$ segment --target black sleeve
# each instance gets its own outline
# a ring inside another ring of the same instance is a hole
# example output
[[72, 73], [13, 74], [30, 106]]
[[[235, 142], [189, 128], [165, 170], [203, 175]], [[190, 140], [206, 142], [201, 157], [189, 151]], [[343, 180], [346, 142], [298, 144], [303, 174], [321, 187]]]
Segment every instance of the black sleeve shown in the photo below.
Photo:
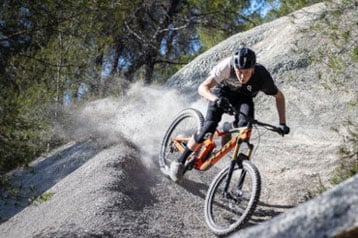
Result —
[[264, 92], [267, 95], [273, 95], [277, 94], [278, 90], [278, 89], [275, 84], [272, 78], [270, 73], [264, 67], [260, 65], [259, 71], [260, 71], [262, 83], [261, 86], [262, 84], [260, 91]]

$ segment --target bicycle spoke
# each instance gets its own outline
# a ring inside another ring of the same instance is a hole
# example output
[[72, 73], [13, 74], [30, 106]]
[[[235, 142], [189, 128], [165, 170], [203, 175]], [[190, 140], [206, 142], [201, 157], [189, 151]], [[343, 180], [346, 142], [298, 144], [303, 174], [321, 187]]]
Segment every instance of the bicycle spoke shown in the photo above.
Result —
[[[238, 221], [245, 210], [246, 209], [252, 193], [252, 183], [249, 178], [246, 178], [245, 183], [242, 184], [242, 188], [238, 194], [237, 187], [238, 184], [231, 183], [226, 194], [225, 192], [224, 194], [225, 178], [223, 178], [218, 187], [213, 198], [212, 210], [212, 214], [214, 222], [220, 226], [226, 227]], [[238, 181], [237, 177], [241, 175], [241, 170], [235, 170], [233, 173], [232, 181]]]
[[218, 235], [225, 235], [241, 227], [249, 219], [255, 208], [260, 194], [260, 177], [257, 168], [247, 161], [244, 161], [242, 170], [236, 167], [233, 172], [230, 182], [226, 191], [225, 190], [228, 168], [222, 171], [214, 180], [211, 186], [210, 186], [206, 200], [205, 211], [206, 220], [209, 227]]
[[173, 142], [175, 138], [179, 136], [182, 137], [189, 137], [196, 132], [197, 128], [197, 121], [192, 118], [186, 118], [181, 121], [181, 123], [176, 126], [173, 130], [171, 134], [171, 136], [168, 142], [167, 150], [165, 151], [166, 157], [166, 159], [168, 163], [179, 156], [180, 155], [180, 151], [176, 148]]
[[[201, 127], [203, 122], [203, 118], [202, 114], [198, 111], [194, 109], [187, 109], [182, 111], [172, 123], [166, 132], [162, 142], [159, 161], [161, 167], [169, 166], [171, 162], [180, 156], [180, 152], [173, 142], [178, 137], [184, 138], [188, 138], [192, 136]], [[185, 144], [183, 141], [182, 145], [184, 146]]]

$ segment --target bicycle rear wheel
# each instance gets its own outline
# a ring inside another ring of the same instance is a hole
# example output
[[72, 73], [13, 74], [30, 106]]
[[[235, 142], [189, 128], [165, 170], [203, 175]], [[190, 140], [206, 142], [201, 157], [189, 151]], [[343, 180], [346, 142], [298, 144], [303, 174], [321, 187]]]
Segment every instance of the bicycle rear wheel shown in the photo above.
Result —
[[202, 113], [197, 110], [192, 108], [188, 108], [181, 111], [171, 124], [167, 130], [163, 138], [159, 157], [159, 161], [160, 167], [164, 167], [168, 166], [169, 168], [171, 162], [180, 156], [180, 152], [173, 144], [173, 139], [178, 136], [183, 137], [187, 137], [189, 138], [201, 128], [203, 124], [204, 119]]
[[225, 188], [227, 175], [229, 171], [229, 167], [222, 170], [215, 178], [210, 186], [206, 196], [205, 205], [205, 218], [208, 226], [216, 235], [226, 235], [241, 228], [250, 218], [254, 211], [259, 200], [261, 189], [261, 178], [258, 170], [254, 164], [247, 160], [242, 160], [242, 170], [236, 164], [228, 188], [227, 193], [223, 193]]

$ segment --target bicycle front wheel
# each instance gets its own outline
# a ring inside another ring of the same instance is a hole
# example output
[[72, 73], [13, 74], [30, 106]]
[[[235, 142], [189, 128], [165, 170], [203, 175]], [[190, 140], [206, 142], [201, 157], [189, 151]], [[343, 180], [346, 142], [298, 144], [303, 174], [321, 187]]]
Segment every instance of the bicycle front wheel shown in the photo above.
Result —
[[241, 228], [251, 217], [256, 207], [259, 200], [261, 189], [261, 178], [257, 167], [248, 160], [242, 160], [242, 169], [236, 164], [228, 187], [225, 193], [225, 189], [229, 167], [222, 170], [215, 178], [210, 186], [206, 196], [205, 205], [205, 217], [208, 227], [217, 235], [226, 235]]
[[174, 146], [173, 142], [174, 138], [179, 137], [177, 136], [189, 138], [201, 128], [203, 124], [204, 119], [202, 113], [197, 110], [192, 108], [188, 108], [181, 111], [171, 124], [167, 130], [163, 138], [159, 158], [159, 163], [161, 167], [169, 167], [171, 162], [176, 159], [180, 156], [180, 151]]

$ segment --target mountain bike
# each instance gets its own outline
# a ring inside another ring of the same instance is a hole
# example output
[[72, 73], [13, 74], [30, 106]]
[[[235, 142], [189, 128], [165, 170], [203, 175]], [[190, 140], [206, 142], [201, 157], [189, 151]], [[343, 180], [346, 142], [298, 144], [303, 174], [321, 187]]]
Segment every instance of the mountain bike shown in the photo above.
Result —
[[[217, 129], [213, 135], [208, 136], [196, 151], [191, 154], [185, 164], [184, 173], [193, 169], [202, 171], [206, 171], [231, 151], [233, 151], [229, 165], [220, 171], [213, 180], [207, 192], [205, 202], [205, 219], [208, 227], [217, 235], [226, 235], [241, 228], [250, 218], [253, 214], [259, 200], [261, 189], [261, 179], [259, 171], [255, 165], [250, 160], [254, 147], [250, 140], [253, 127], [262, 127], [266, 129], [277, 133], [283, 136], [284, 134], [282, 130], [276, 126], [261, 122], [244, 115], [249, 122], [247, 127], [234, 128], [224, 132]], [[171, 162], [179, 157], [183, 151], [191, 136], [195, 133], [202, 127], [204, 120], [202, 113], [196, 109], [188, 108], [180, 112], [175, 118], [165, 133], [161, 146], [159, 159], [159, 163], [162, 168], [169, 168]], [[233, 137], [223, 145], [219, 145], [215, 142], [219, 138], [229, 134]], [[243, 113], [235, 111], [233, 107], [234, 113]]]

